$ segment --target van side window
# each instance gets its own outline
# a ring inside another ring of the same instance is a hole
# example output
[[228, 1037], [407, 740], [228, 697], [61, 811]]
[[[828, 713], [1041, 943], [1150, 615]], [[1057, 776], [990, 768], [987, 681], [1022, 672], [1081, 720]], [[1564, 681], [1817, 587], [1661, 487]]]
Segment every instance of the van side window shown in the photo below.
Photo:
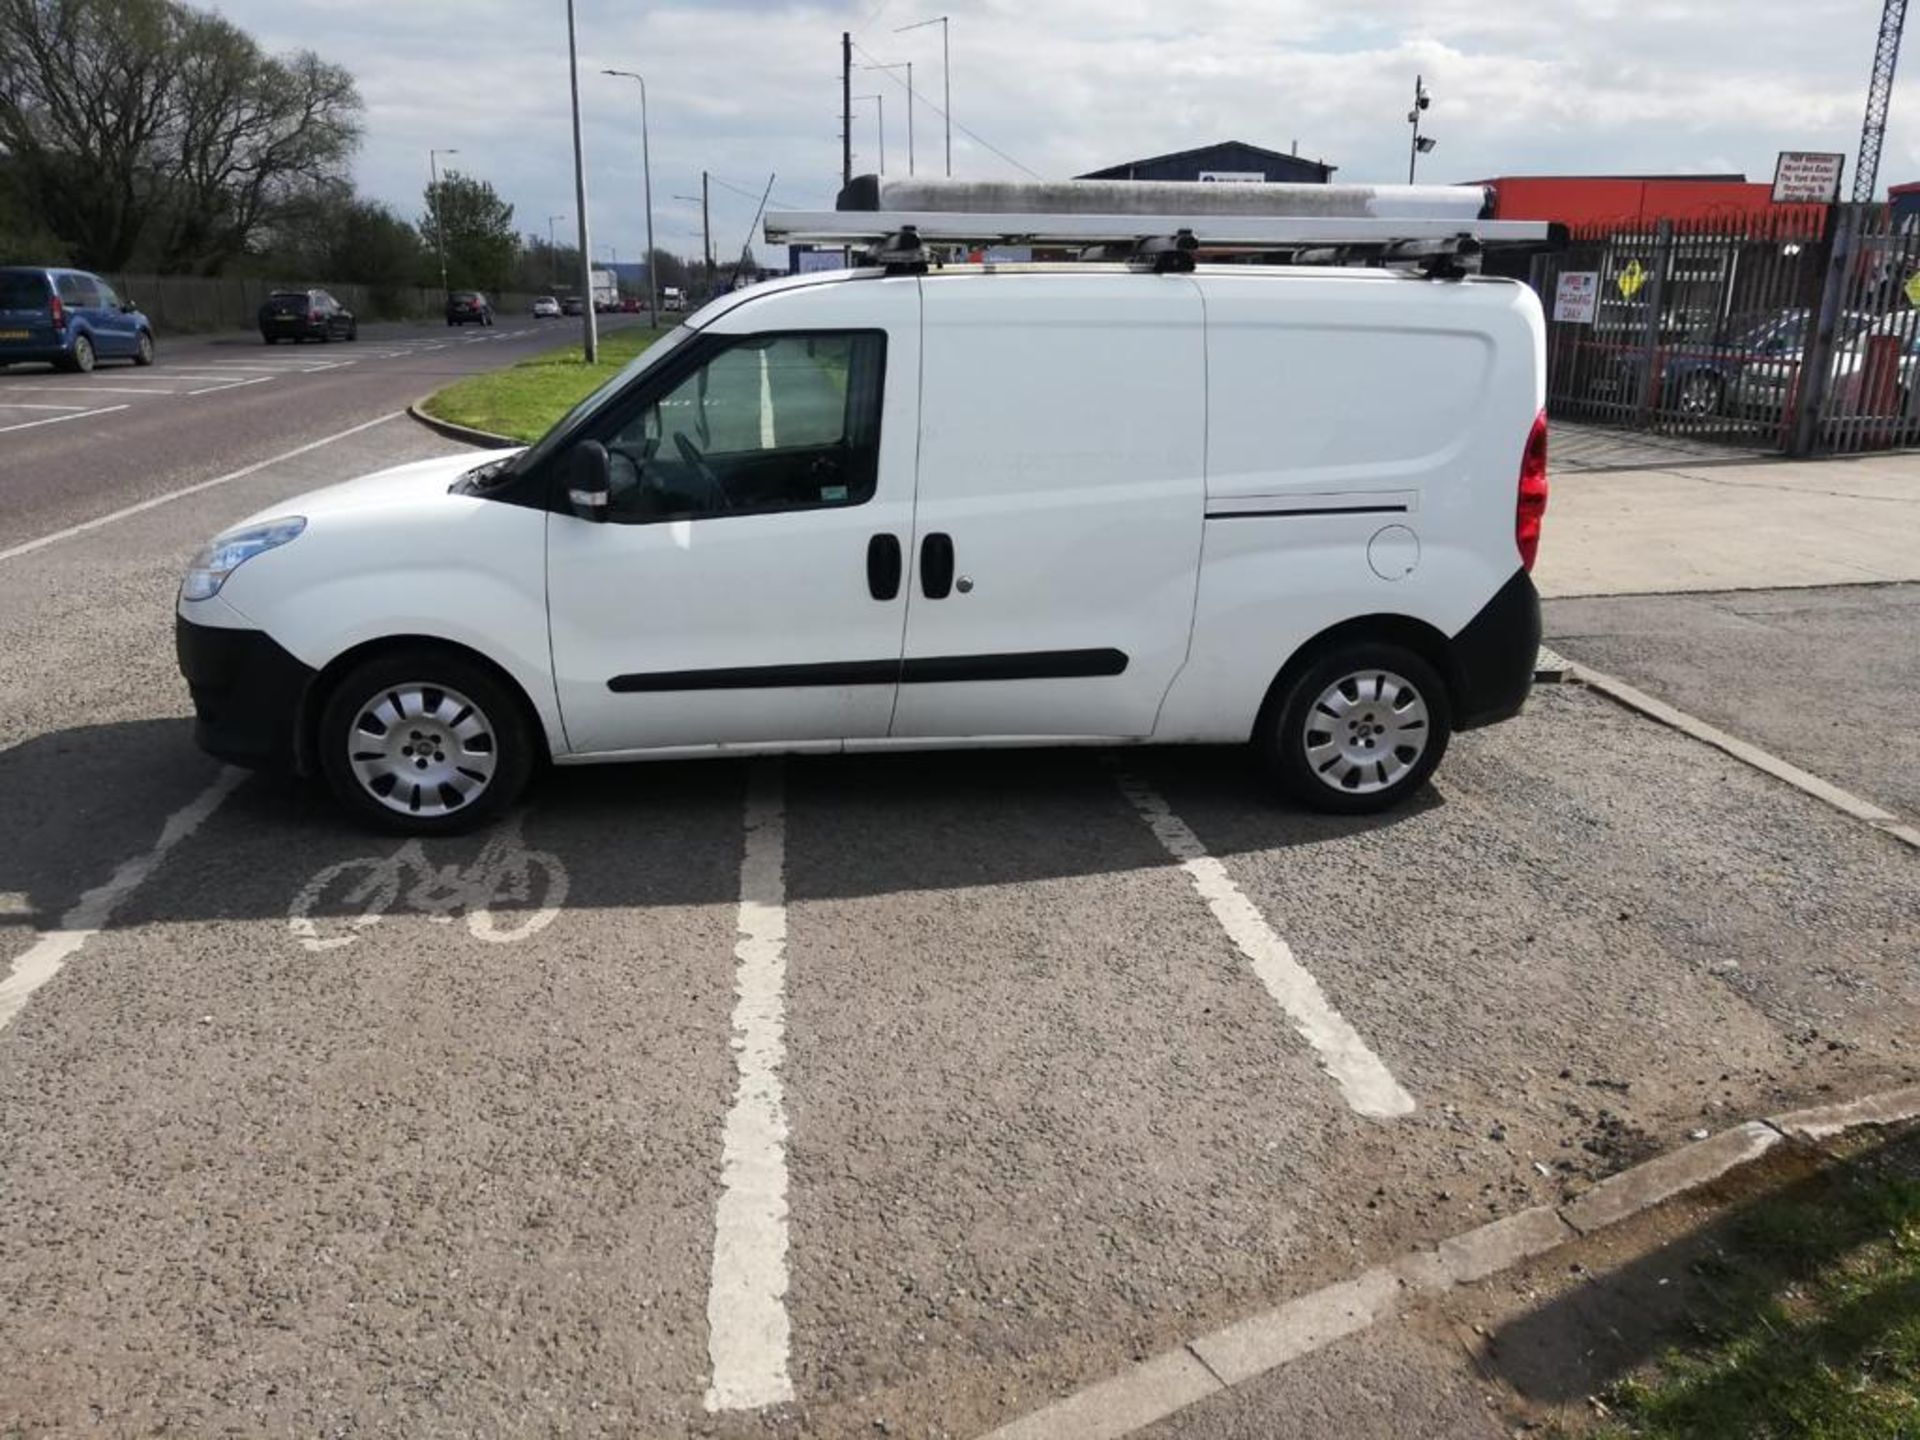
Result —
[[62, 300], [68, 307], [91, 308], [98, 306], [97, 288], [90, 276], [74, 273], [66, 273], [57, 276], [57, 289]]
[[879, 424], [885, 337], [879, 332], [814, 332], [742, 337], [627, 418], [608, 444], [612, 466], [609, 520], [628, 523], [857, 505], [872, 498], [877, 483]]

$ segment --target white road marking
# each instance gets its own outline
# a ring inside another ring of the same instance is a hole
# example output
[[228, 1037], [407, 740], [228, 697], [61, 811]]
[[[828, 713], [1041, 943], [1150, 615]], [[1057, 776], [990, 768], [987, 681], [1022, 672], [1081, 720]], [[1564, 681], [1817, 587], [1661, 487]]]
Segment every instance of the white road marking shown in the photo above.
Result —
[[[348, 946], [401, 902], [436, 922], [448, 923], [456, 911], [464, 911], [469, 934], [486, 943], [510, 943], [536, 934], [557, 919], [569, 889], [569, 874], [557, 855], [525, 846], [522, 815], [516, 814], [494, 829], [471, 866], [435, 866], [418, 840], [405, 842], [387, 857], [365, 856], [334, 863], [317, 872], [296, 894], [289, 908], [289, 930], [308, 951], [323, 952]], [[323, 935], [314, 910], [336, 910], [346, 917], [337, 922], [344, 934]], [[519, 906], [511, 922], [496, 919], [494, 907], [504, 901]], [[327, 894], [330, 886], [347, 881], [337, 901]]]
[[0, 401], [0, 409], [44, 410], [63, 411], [83, 411], [93, 407], [60, 403], [32, 403]]
[[1360, 1114], [1384, 1119], [1414, 1112], [1415, 1102], [1328, 999], [1313, 975], [1297, 962], [1290, 948], [1234, 883], [1223, 864], [1209, 854], [1197, 836], [1154, 789], [1124, 771], [1117, 776], [1122, 789], [1168, 852], [1181, 866], [1226, 933], [1342, 1091], [1351, 1108]]
[[788, 1283], [787, 1123], [780, 1067], [784, 1059], [785, 956], [784, 801], [779, 763], [763, 762], [752, 772], [746, 812], [746, 836], [741, 875], [732, 1037], [738, 1084], [723, 1134], [722, 1179], [707, 1307], [711, 1377], [704, 1404], [709, 1411], [755, 1408], [791, 1400], [794, 1391], [788, 1373], [790, 1322], [786, 1307]]
[[[151, 498], [0, 551], [0, 562], [19, 557], [92, 530], [212, 488], [223, 485], [403, 416], [405, 411], [394, 411], [220, 476]], [[26, 424], [45, 424], [74, 418], [65, 416]], [[26, 427], [22, 426], [0, 427], [0, 431]], [[111, 409], [129, 408], [123, 405]]]
[[188, 396], [196, 396], [263, 383], [267, 383], [278, 377], [271, 375], [263, 375], [248, 379], [228, 380], [222, 383], [186, 392]]
[[[121, 404], [82, 411], [78, 413], [58, 415], [4, 426], [0, 426], [0, 434], [22, 429], [80, 419], [90, 416], [116, 412], [130, 408], [127, 404]], [[13, 551], [0, 552], [0, 560], [5, 560]]]
[[169, 395], [177, 392], [148, 385], [97, 385], [76, 384], [72, 385], [37, 385], [32, 388], [34, 393], [79, 393], [150, 394]]
[[194, 833], [246, 777], [246, 771], [224, 766], [214, 781], [193, 800], [168, 817], [154, 846], [146, 852], [122, 863], [105, 883], [87, 891], [61, 918], [58, 930], [44, 934], [14, 961], [10, 974], [0, 981], [0, 1031], [17, 1016], [33, 993], [45, 984], [107, 924], [120, 903], [141, 886], [173, 849]]

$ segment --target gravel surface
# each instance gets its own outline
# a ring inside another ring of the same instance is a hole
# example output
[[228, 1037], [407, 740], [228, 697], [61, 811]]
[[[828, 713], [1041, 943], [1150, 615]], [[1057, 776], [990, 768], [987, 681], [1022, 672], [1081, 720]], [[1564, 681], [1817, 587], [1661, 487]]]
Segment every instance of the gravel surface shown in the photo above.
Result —
[[[1771, 780], [1578, 689], [1544, 687], [1519, 722], [1459, 738], [1431, 794], [1392, 818], [1312, 818], [1268, 800], [1236, 753], [1075, 751], [786, 761], [786, 1096], [793, 1403], [761, 1416], [707, 1416], [708, 1280], [734, 1062], [730, 1041], [746, 768], [729, 762], [556, 773], [494, 834], [411, 848], [353, 831], [310, 789], [252, 778], [171, 856], [0, 1037], [0, 1434], [970, 1435], [1191, 1335], [1501, 1214], [1564, 1195], [1697, 1127], [1915, 1076], [1920, 940], [1911, 853]], [[453, 447], [401, 422], [0, 565], [0, 783], [16, 822], [0, 830], [0, 964], [15, 957], [209, 784], [170, 657], [171, 595], [187, 550], [232, 517], [337, 475]], [[1117, 785], [1122, 767], [1162, 794], [1419, 1106], [1396, 1121], [1357, 1116]], [[1230, 1406], [1168, 1434], [1262, 1434]], [[1419, 1357], [1381, 1369], [1379, 1394], [1417, 1393]], [[383, 863], [395, 879], [385, 919], [357, 924]]]

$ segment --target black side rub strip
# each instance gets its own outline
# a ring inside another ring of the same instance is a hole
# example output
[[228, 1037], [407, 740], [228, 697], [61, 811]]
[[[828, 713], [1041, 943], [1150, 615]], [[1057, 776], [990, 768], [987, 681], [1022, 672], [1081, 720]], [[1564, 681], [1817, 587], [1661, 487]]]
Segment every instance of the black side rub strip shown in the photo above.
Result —
[[1124, 673], [1129, 657], [1117, 649], [1077, 650], [920, 658], [903, 661], [858, 661], [629, 674], [611, 678], [607, 688], [616, 693], [659, 693], [732, 689], [819, 687], [1103, 677]]
[[1367, 514], [1408, 514], [1409, 507], [1404, 504], [1351, 505], [1350, 506], [1211, 511], [1206, 512], [1205, 519], [1227, 519]]

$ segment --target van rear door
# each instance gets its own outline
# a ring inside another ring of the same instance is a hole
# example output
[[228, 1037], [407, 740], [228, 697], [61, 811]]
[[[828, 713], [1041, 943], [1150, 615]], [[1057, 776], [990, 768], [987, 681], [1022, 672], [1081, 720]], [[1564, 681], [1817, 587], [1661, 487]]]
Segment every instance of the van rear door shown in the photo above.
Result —
[[1084, 736], [1142, 737], [1152, 732], [1160, 703], [1187, 653], [1203, 524], [1205, 449], [1204, 316], [1198, 289], [1188, 277], [1102, 274], [928, 276], [923, 282], [922, 428], [901, 685], [890, 734], [895, 737]]

